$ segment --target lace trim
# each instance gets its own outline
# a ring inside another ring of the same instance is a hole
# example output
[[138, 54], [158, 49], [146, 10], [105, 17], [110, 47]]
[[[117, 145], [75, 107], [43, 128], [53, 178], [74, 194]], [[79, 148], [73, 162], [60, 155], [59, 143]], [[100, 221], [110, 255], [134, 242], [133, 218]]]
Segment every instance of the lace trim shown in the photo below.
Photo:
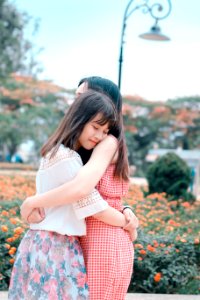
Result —
[[72, 150], [61, 145], [55, 155], [51, 158], [50, 157], [53, 150], [49, 152], [46, 156], [41, 159], [41, 161], [40, 165], [39, 170], [43, 170], [49, 168], [54, 165], [58, 163], [63, 160], [72, 158], [76, 158], [81, 159], [79, 155], [79, 154]]
[[102, 200], [102, 198], [99, 193], [95, 188], [89, 195], [81, 199], [74, 203], [73, 204], [75, 209], [81, 209], [81, 208], [89, 206], [97, 203], [101, 200]]

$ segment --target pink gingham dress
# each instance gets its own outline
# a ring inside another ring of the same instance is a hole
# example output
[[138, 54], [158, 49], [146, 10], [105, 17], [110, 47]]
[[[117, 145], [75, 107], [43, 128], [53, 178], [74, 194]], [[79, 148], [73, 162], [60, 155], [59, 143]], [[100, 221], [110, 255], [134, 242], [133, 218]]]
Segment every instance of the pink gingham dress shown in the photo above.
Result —
[[[87, 235], [80, 237], [80, 241], [86, 265], [88, 280], [90, 300], [124, 300], [125, 298], [130, 281], [133, 269], [133, 263], [134, 253], [133, 244], [130, 239], [129, 234], [121, 228], [108, 225], [91, 217], [86, 218], [87, 230]], [[128, 189], [128, 183], [115, 178], [113, 175], [115, 165], [111, 164], [108, 168], [98, 184], [97, 189], [103, 198], [107, 201], [109, 205], [120, 211], [122, 210], [122, 206], [121, 197], [127, 193]]]

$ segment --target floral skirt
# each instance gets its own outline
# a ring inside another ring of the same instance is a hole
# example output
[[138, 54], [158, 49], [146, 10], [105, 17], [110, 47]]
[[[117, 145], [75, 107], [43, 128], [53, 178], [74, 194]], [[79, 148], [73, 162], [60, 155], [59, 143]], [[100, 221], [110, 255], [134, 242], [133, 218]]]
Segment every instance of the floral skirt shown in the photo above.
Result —
[[82, 251], [77, 237], [63, 235], [53, 232], [38, 230], [29, 230], [25, 235], [20, 244], [17, 253], [15, 262], [13, 267], [8, 296], [8, 300], [84, 300], [89, 299], [88, 292], [88, 287], [86, 279], [86, 271]]

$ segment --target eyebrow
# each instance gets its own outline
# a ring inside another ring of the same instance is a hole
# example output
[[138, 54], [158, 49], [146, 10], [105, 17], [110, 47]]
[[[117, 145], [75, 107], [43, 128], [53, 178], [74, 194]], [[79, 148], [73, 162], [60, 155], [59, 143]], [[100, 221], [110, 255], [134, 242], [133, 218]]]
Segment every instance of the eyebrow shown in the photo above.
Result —
[[95, 120], [91, 121], [91, 122], [96, 124], [100, 126], [104, 126], [107, 125], [108, 131], [109, 129], [109, 125], [110, 127], [109, 122], [104, 123], [106, 124], [102, 124], [99, 123], [100, 119], [98, 120], [97, 120], [93, 121]]

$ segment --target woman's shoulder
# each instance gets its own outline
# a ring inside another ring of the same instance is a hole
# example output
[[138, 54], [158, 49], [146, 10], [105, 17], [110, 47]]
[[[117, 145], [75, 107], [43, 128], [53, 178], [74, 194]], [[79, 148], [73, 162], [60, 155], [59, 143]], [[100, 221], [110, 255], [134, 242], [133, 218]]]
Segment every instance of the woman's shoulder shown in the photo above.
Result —
[[109, 134], [108, 136], [107, 136], [94, 148], [93, 153], [96, 154], [100, 155], [101, 154], [103, 156], [108, 154], [109, 153], [111, 154], [109, 155], [114, 155], [116, 152], [118, 148], [118, 140], [114, 136]]
[[109, 143], [111, 143], [116, 147], [117, 147], [113, 158], [111, 162], [111, 164], [114, 164], [115, 165], [117, 161], [119, 153], [118, 150], [118, 139], [114, 136], [111, 134], [108, 135]]
[[61, 144], [55, 154], [53, 153], [55, 149], [52, 149], [46, 156], [41, 159], [40, 168], [41, 169], [39, 170], [48, 168], [57, 164], [60, 162], [64, 161], [68, 160], [66, 161], [76, 160], [81, 161], [81, 159], [78, 153], [68, 147], [66, 147], [62, 144]]
[[66, 158], [80, 158], [80, 156], [77, 152], [73, 150], [68, 147], [67, 147], [62, 144], [61, 144], [58, 149], [58, 151], [57, 151], [55, 156]]

